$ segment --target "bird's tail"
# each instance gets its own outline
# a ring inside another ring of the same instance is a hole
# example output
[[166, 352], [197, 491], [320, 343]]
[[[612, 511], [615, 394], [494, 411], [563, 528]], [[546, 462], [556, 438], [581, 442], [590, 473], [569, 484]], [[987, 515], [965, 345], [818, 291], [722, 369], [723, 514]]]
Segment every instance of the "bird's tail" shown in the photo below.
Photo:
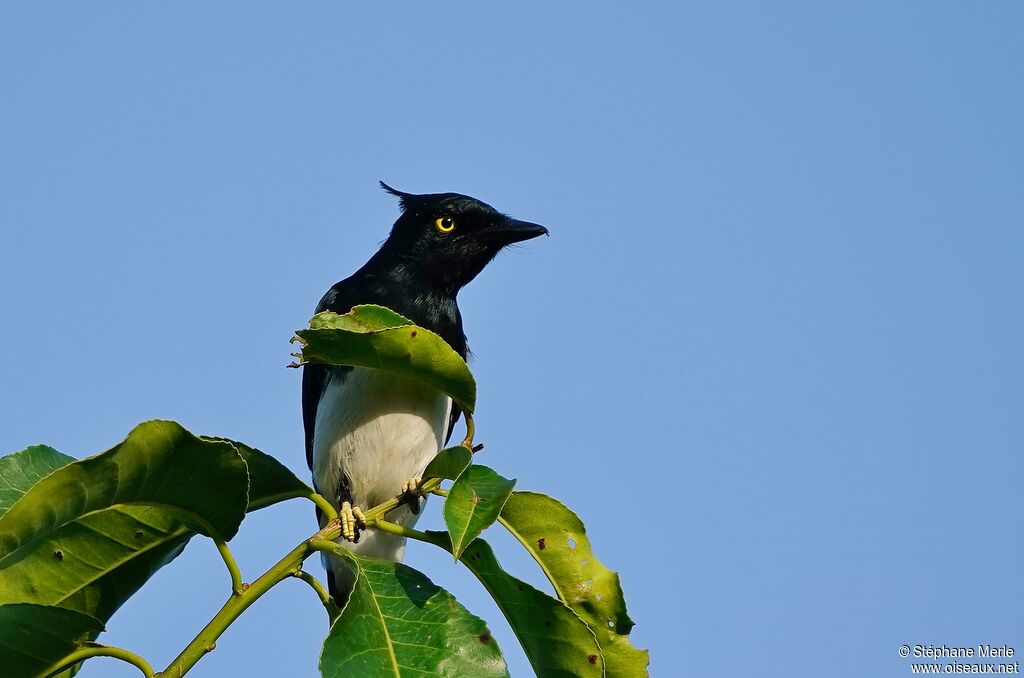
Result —
[[355, 576], [350, 566], [338, 559], [333, 559], [335, 563], [328, 562], [328, 556], [324, 555], [328, 592], [340, 610], [345, 607], [355, 582]]

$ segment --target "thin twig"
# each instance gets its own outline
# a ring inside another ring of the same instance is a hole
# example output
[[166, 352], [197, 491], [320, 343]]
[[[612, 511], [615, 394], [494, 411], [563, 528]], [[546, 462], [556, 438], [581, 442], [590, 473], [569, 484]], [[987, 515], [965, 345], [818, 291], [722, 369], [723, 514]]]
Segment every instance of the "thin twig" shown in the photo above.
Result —
[[56, 665], [47, 669], [42, 675], [49, 676], [54, 675], [83, 661], [92, 657], [98, 657], [102, 656], [114, 658], [133, 665], [139, 669], [146, 678], [153, 678], [155, 674], [149, 663], [137, 654], [121, 648], [89, 642], [65, 657]]

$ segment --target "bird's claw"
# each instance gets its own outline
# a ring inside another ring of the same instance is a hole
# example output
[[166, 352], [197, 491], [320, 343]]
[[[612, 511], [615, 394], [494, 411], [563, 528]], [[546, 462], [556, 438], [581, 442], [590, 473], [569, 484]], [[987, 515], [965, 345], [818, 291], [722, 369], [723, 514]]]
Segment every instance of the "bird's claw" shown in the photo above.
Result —
[[422, 484], [422, 478], [418, 477], [412, 477], [403, 484], [401, 492], [403, 501], [409, 504], [410, 508], [414, 514], [418, 514], [420, 510], [420, 488]]
[[359, 507], [353, 506], [347, 501], [342, 503], [339, 515], [341, 530], [341, 536], [348, 541], [358, 544], [360, 528], [365, 528], [366, 524], [366, 520], [365, 516]]

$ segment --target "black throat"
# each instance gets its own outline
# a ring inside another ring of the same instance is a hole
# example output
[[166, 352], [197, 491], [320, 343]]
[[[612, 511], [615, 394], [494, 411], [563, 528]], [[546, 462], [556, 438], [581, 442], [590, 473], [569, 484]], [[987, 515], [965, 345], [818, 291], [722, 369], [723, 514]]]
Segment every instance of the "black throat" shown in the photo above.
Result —
[[387, 307], [408, 318], [416, 324], [439, 334], [464, 360], [467, 355], [467, 340], [463, 331], [462, 320], [457, 303], [457, 291], [440, 285], [415, 267], [401, 261], [382, 262], [376, 255], [353, 275], [332, 287], [320, 302], [317, 312], [328, 310], [341, 314], [346, 313], [354, 306], [360, 304], [374, 304]]

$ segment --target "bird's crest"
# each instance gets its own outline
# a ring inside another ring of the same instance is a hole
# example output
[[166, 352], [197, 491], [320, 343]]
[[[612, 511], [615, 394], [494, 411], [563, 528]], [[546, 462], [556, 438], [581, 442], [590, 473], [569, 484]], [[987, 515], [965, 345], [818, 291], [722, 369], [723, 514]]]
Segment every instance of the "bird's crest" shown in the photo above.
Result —
[[404, 211], [409, 208], [414, 200], [420, 196], [398, 190], [390, 186], [381, 180], [379, 184], [383, 190], [399, 198], [400, 208]]

